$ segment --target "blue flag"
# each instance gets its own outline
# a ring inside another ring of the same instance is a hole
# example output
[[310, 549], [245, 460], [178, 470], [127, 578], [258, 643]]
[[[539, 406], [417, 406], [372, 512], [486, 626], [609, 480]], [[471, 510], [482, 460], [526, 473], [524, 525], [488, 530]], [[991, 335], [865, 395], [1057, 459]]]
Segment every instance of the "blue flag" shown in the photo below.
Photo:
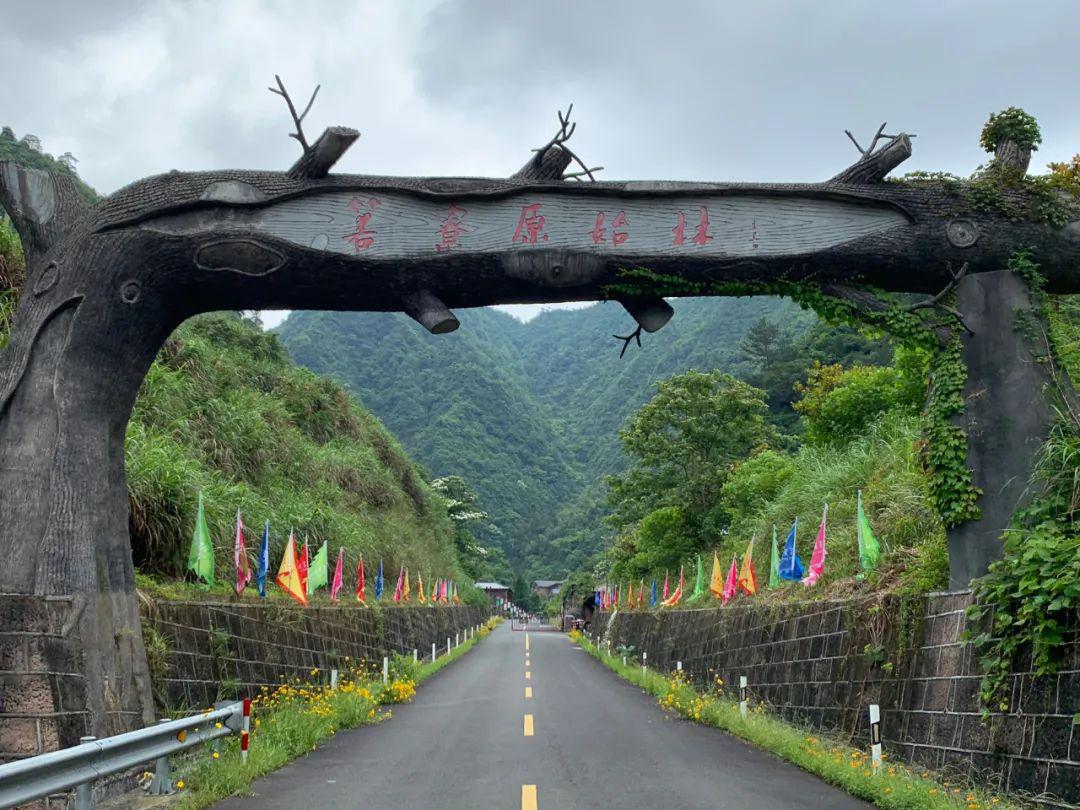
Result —
[[269, 535], [269, 521], [267, 520], [264, 527], [258, 561], [257, 577], [258, 591], [260, 596], [265, 598], [266, 594], [265, 585], [270, 563]]
[[376, 600], [380, 599], [383, 591], [383, 563], [381, 559], [380, 560], [377, 577], [376, 579], [375, 596]]
[[658, 596], [658, 587], [656, 578], [654, 577], [651, 584], [650, 599], [650, 607], [655, 607], [657, 602]]
[[803, 565], [796, 552], [797, 517], [796, 517], [786, 541], [779, 565], [779, 575], [783, 580], [800, 581], [804, 575]]

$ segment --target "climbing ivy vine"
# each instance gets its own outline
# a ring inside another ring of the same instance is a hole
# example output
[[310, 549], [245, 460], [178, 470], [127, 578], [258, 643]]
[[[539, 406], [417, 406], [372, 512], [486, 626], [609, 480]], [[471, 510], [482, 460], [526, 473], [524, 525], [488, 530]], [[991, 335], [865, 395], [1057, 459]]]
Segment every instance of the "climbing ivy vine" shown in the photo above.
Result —
[[1027, 251], [1019, 251], [1009, 260], [1009, 268], [1024, 278], [1031, 292], [1034, 314], [1019, 319], [1016, 326], [1026, 334], [1035, 348], [1036, 361], [1047, 364], [1057, 401], [1057, 418], [1037, 459], [1031, 484], [1037, 493], [1028, 506], [1016, 512], [1005, 534], [1004, 558], [992, 564], [987, 575], [974, 583], [975, 604], [969, 609], [969, 618], [978, 623], [978, 630], [969, 635], [980, 657], [982, 673], [981, 696], [985, 712], [1010, 710], [1011, 674], [1020, 651], [1030, 649], [1033, 670], [1040, 676], [1053, 672], [1057, 665], [1055, 654], [1080, 601], [1080, 532], [1076, 523], [1080, 502], [1080, 417], [1072, 400], [1071, 388], [1055, 358], [1055, 347], [1046, 326], [1051, 315], [1038, 266]]
[[973, 485], [971, 471], [967, 466], [967, 433], [953, 421], [963, 412], [963, 388], [966, 375], [956, 323], [928, 324], [922, 316], [910, 311], [896, 298], [876, 290], [865, 290], [883, 304], [883, 308], [867, 308], [850, 299], [829, 294], [814, 280], [751, 281], [718, 283], [689, 281], [640, 268], [622, 270], [623, 283], [611, 284], [605, 292], [608, 297], [649, 293], [660, 295], [716, 295], [737, 296], [768, 295], [787, 296], [802, 306], [813, 310], [826, 322], [886, 334], [902, 345], [926, 351], [930, 357], [929, 395], [924, 412], [924, 439], [920, 449], [929, 480], [930, 496], [947, 527], [980, 517], [976, 501], [981, 492]]

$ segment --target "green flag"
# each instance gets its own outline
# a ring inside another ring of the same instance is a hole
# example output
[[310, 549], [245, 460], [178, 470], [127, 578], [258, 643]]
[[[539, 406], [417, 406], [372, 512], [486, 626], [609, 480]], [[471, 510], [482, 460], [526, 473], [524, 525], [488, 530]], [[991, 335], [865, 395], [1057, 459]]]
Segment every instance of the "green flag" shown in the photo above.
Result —
[[780, 587], [779, 566], [780, 559], [777, 542], [777, 531], [776, 526], [774, 523], [772, 536], [771, 555], [768, 583], [769, 589], [774, 589]]
[[702, 562], [700, 554], [697, 557], [697, 566], [695, 584], [690, 599], [695, 599], [703, 595], [705, 590], [704, 574]]
[[308, 573], [307, 586], [307, 591], [309, 595], [319, 588], [328, 586], [328, 552], [327, 548], [328, 544], [324, 542], [324, 544], [319, 550], [311, 561]]
[[872, 529], [863, 509], [861, 498], [861, 489], [858, 493], [857, 518], [857, 533], [859, 556], [863, 571], [869, 571], [875, 569], [880, 559], [881, 551], [879, 543], [873, 533]]
[[203, 498], [201, 490], [198, 497], [198, 510], [196, 524], [189, 553], [187, 568], [201, 578], [210, 586], [214, 583], [215, 560], [213, 547], [205, 516]]

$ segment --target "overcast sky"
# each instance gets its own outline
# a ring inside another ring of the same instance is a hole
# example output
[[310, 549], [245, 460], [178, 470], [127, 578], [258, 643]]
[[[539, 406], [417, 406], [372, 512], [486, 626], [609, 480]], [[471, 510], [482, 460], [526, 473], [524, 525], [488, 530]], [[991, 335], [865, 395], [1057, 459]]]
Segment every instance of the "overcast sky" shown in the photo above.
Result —
[[1037, 116], [1045, 138], [1032, 166], [1080, 153], [1076, 58], [1079, 0], [907, 0], [901, 4], [848, 0], [647, 0], [521, 0], [418, 0], [163, 2], [0, 0], [0, 123], [39, 136], [51, 154], [74, 153], [81, 176], [105, 194], [141, 177], [174, 169], [287, 168], [299, 153], [283, 103], [265, 89], [279, 72], [294, 96], [305, 100], [317, 82], [323, 85], [305, 128], [313, 138], [327, 125], [354, 125], [363, 135], [336, 168], [345, 172], [430, 175], [508, 175], [554, 132], [555, 110], [573, 101], [578, 128], [572, 145], [588, 162], [605, 165], [604, 178], [793, 181], [825, 180], [855, 158], [844, 128], [865, 139], [882, 123], [917, 134], [914, 155], [901, 170], [924, 169], [969, 174], [984, 158], [977, 135], [989, 113], [1016, 104]]

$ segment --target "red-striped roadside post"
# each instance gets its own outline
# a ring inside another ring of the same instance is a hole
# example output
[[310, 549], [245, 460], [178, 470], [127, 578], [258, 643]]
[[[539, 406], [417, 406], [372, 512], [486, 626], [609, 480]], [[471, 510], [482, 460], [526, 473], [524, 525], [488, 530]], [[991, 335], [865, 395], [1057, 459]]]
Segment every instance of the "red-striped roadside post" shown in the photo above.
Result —
[[242, 763], [247, 763], [248, 759], [250, 724], [251, 702], [251, 698], [244, 698], [242, 708], [242, 722], [240, 746]]

